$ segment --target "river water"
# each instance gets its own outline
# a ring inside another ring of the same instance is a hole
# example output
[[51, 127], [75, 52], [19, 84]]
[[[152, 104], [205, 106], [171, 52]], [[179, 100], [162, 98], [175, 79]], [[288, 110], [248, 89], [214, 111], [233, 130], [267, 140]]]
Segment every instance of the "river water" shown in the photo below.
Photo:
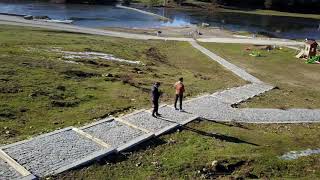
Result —
[[75, 25], [90, 27], [107, 27], [152, 28], [166, 26], [184, 26], [192, 24], [200, 24], [203, 22], [208, 23], [212, 26], [234, 31], [238, 31], [261, 32], [274, 35], [274, 36], [284, 38], [300, 39], [309, 38], [320, 39], [320, 20], [304, 18], [289, 17], [269, 16], [245, 14], [241, 13], [225, 13], [227, 12], [208, 13], [200, 11], [182, 10], [158, 8], [148, 9], [148, 10], [167, 17], [174, 20], [171, 22], [164, 22], [155, 17], [130, 10], [125, 9], [121, 9], [111, 5], [95, 5], [73, 4], [55, 4], [31, 1], [17, 1], [13, 2], [0, 2], [0, 13], [10, 13], [14, 14], [48, 16], [53, 19], [73, 19]]

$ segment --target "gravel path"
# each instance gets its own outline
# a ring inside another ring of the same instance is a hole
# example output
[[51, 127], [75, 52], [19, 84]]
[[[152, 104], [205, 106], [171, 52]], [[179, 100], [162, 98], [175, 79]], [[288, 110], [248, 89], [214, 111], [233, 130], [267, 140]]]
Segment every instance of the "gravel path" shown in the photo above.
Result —
[[167, 121], [152, 117], [150, 113], [146, 111], [142, 111], [142, 112], [137, 113], [123, 117], [122, 119], [139, 127], [149, 130], [153, 132], [161, 131], [164, 128], [171, 126], [175, 124], [174, 122]]
[[130, 141], [131, 140], [136, 138], [146, 133], [140, 130], [136, 129], [135, 129], [119, 122], [114, 120], [110, 120], [112, 121], [108, 121], [98, 124], [82, 129], [85, 132], [92, 135], [97, 138], [102, 140], [108, 144], [114, 147], [118, 147]]
[[35, 138], [29, 141], [3, 148], [3, 152], [4, 151], [21, 165], [23, 166], [33, 174], [42, 177], [46, 175], [50, 174], [54, 171], [60, 168], [76, 161], [89, 155], [102, 149], [102, 148], [93, 142], [87, 139], [83, 138], [75, 132], [71, 130], [66, 130], [54, 134]]
[[190, 121], [197, 119], [198, 117], [191, 113], [185, 112], [180, 112], [174, 109], [174, 107], [164, 106], [159, 108], [159, 113], [160, 113], [162, 118], [175, 122], [180, 124], [184, 124]]
[[254, 109], [240, 109], [235, 112], [233, 119], [234, 121], [250, 123], [291, 123], [316, 122], [320, 122], [320, 110], [302, 109], [291, 109], [287, 110], [273, 109], [256, 109], [252, 108]]
[[[193, 113], [197, 114], [201, 117], [211, 120], [226, 121], [234, 121], [252, 123], [289, 123], [312, 122], [320, 122], [320, 110], [300, 109], [291, 109], [287, 110], [273, 109], [232, 109], [232, 105], [240, 103], [246, 100], [263, 93], [273, 89], [273, 86], [264, 83], [260, 80], [248, 73], [244, 70], [230, 63], [226, 60], [205, 48], [201, 46], [196, 42], [190, 42], [193, 47], [194, 47], [209, 57], [234, 73], [243, 79], [248, 81], [252, 83], [241, 87], [232, 88], [224, 91], [215, 93], [211, 95], [215, 99], [209, 100], [206, 96], [201, 102], [194, 101], [199, 104], [192, 103], [189, 105]], [[226, 106], [218, 105], [222, 103], [220, 102], [226, 103]], [[214, 103], [210, 101], [216, 101]]]
[[252, 83], [264, 83], [258, 79], [250, 74], [248, 73], [244, 70], [231, 63], [217, 55], [200, 45], [196, 42], [190, 42], [191, 45], [195, 48], [202, 52], [202, 53], [206, 55], [223, 66], [227, 69], [231, 71], [235, 74], [239, 76], [241, 78]]
[[190, 101], [185, 103], [184, 107], [186, 111], [191, 113], [196, 114], [203, 118], [210, 120], [221, 120], [230, 119], [231, 115], [234, 113], [235, 109], [231, 108], [230, 104], [225, 103], [219, 99], [216, 98], [208, 95], [209, 96], [204, 96]]
[[221, 92], [217, 92], [211, 95], [212, 96], [226, 103], [232, 104], [236, 104], [247, 100], [254, 97], [255, 96], [265, 93], [265, 92], [273, 89], [273, 86], [272, 86], [265, 84], [259, 84], [253, 83], [255, 84], [250, 84], [243, 86], [229, 89]]

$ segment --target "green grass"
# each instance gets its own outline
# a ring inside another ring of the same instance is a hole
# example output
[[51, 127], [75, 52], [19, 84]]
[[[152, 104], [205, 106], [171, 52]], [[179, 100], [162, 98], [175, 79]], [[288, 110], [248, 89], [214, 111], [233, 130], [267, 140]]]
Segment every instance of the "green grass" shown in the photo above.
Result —
[[[320, 142], [316, 140], [319, 135], [319, 124], [279, 125], [227, 124], [202, 121], [189, 124], [182, 131], [162, 136], [142, 146], [138, 150], [106, 159], [105, 163], [95, 164], [91, 166], [65, 173], [53, 178], [58, 179], [173, 179], [191, 179], [216, 178], [223, 179], [242, 178], [246, 179], [251, 177], [265, 179], [316, 179], [320, 178], [320, 166], [319, 155], [314, 155], [306, 157], [302, 157], [296, 160], [282, 160], [277, 157], [292, 150], [301, 150], [319, 148]], [[229, 173], [221, 170], [215, 171], [211, 169], [211, 163], [216, 160], [225, 166], [235, 164], [239, 165], [235, 170]], [[202, 170], [206, 168], [207, 172]]]
[[[263, 81], [274, 85], [280, 88], [271, 91], [246, 103], [242, 104], [242, 107], [258, 107], [264, 108], [268, 107], [285, 109], [290, 108], [320, 108], [320, 80], [319, 78], [320, 74], [319, 65], [315, 64], [305, 64], [303, 60], [295, 58], [297, 51], [285, 48], [272, 50], [269, 52], [266, 50], [260, 50], [261, 47], [257, 46], [234, 44], [228, 44], [202, 43], [202, 45], [230, 61], [238, 66], [243, 68]], [[262, 57], [252, 57], [248, 55], [254, 50], [261, 52]], [[250, 48], [252, 50], [246, 50], [246, 48]]]
[[[179, 77], [185, 77], [186, 97], [196, 96], [200, 94], [212, 92], [246, 83], [203, 55], [198, 51], [192, 48], [188, 43], [168, 41], [140, 41], [125, 39], [51, 31], [2, 25], [0, 31], [0, 145], [24, 139], [32, 136], [68, 126], [78, 126], [111, 115], [116, 115], [137, 109], [151, 107], [149, 90], [154, 81], [162, 82], [161, 89], [164, 93], [162, 102], [172, 103], [174, 92], [172, 86]], [[99, 60], [90, 61], [86, 59], [77, 60], [81, 65], [67, 63], [63, 62], [63, 55], [51, 50], [58, 47], [70, 51], [92, 51], [108, 53], [124, 59], [142, 61], [146, 66], [138, 65], [136, 66]], [[114, 77], [106, 77], [102, 75], [110, 73]]]

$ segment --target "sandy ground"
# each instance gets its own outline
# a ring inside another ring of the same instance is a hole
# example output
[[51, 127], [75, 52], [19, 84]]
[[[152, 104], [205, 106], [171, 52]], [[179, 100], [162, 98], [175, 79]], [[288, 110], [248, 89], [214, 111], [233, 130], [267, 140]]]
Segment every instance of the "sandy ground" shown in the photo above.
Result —
[[[104, 29], [112, 31], [116, 31], [139, 34], [152, 35], [156, 36], [158, 31], [162, 31], [160, 36], [165, 37], [176, 37], [197, 38], [218, 37], [230, 37], [228, 38], [234, 37], [235, 32], [232, 32], [218, 28], [212, 27], [204, 28], [200, 28], [196, 26], [190, 26], [186, 27], [170, 27], [150, 28], [119, 28], [107, 27], [102, 29]], [[201, 34], [202, 35], [197, 35], [197, 29]]]

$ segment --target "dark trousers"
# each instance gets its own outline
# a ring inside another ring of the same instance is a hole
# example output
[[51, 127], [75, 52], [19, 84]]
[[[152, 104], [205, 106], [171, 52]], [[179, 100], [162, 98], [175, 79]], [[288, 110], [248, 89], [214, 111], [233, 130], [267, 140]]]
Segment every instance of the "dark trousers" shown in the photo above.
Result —
[[179, 98], [180, 107], [179, 105], [180, 109], [182, 109], [182, 106], [183, 94], [176, 94], [174, 107], [177, 109], [177, 103]]
[[153, 103], [153, 112], [152, 113], [153, 115], [158, 114], [159, 102], [158, 100], [154, 100], [152, 101]]

